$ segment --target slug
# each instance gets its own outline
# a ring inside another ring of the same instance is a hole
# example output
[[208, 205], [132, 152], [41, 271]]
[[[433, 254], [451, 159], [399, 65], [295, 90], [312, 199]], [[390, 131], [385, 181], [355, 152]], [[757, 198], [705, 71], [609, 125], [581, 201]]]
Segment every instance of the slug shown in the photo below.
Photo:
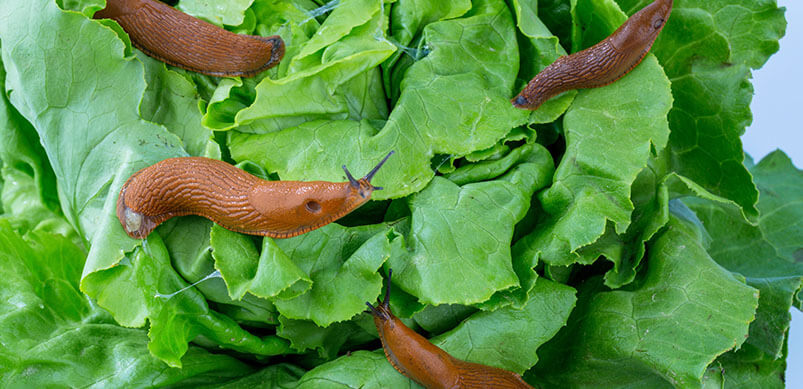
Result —
[[543, 103], [555, 95], [573, 89], [605, 86], [619, 79], [629, 72], [642, 61], [666, 23], [672, 8], [673, 0], [656, 0], [630, 17], [612, 34], [594, 46], [576, 53], [559, 58], [536, 75], [511, 102], [517, 108], [535, 110]]
[[188, 70], [213, 76], [253, 76], [275, 65], [282, 59], [285, 49], [284, 41], [278, 36], [265, 37], [236, 34], [193, 17], [156, 0], [107, 0], [107, 7], [95, 13], [94, 18], [107, 18], [115, 20], [130, 37], [133, 45], [149, 56], [172, 65]]
[[366, 312], [372, 315], [387, 359], [397, 371], [429, 389], [440, 388], [533, 388], [516, 373], [498, 368], [456, 359], [408, 327], [391, 312], [389, 305], [389, 298], [391, 286], [389, 269], [386, 294], [383, 301], [375, 307], [368, 302], [365, 303], [369, 308]]
[[192, 214], [205, 217], [225, 228], [235, 232], [279, 238], [287, 238], [299, 235], [321, 227], [344, 216], [368, 201], [373, 191], [383, 188], [371, 185], [371, 179], [394, 152], [390, 151], [367, 175], [357, 181], [343, 165], [349, 182], [299, 181], [266, 181], [222, 161], [201, 157], [184, 157], [167, 159], [134, 173], [125, 183], [119, 193], [116, 210], [117, 216], [127, 234], [136, 239], [144, 238], [161, 223], [172, 217]]

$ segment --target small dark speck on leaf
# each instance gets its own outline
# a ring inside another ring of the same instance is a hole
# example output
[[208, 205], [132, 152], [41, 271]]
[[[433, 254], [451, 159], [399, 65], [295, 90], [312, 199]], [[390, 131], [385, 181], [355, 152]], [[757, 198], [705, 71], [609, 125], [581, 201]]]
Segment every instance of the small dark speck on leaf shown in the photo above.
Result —
[[795, 262], [798, 263], [803, 263], [803, 247], [801, 247], [794, 252], [793, 257]]

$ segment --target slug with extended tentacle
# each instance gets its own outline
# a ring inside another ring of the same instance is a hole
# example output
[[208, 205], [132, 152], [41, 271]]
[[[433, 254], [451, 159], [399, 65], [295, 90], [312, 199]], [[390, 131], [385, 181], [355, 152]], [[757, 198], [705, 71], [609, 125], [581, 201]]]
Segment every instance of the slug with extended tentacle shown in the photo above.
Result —
[[285, 48], [283, 40], [278, 36], [267, 37], [236, 34], [186, 14], [158, 1], [152, 0], [107, 0], [107, 7], [95, 13], [94, 18], [107, 18], [115, 20], [131, 38], [132, 44], [147, 55], [172, 65], [196, 72], [214, 76], [253, 76], [278, 64], [284, 54]]
[[372, 315], [387, 359], [397, 371], [429, 389], [443, 388], [533, 388], [516, 373], [498, 368], [456, 359], [408, 327], [391, 312], [389, 304], [391, 270], [389, 271], [386, 294], [382, 303], [374, 306], [367, 302], [368, 312]]
[[621, 78], [641, 62], [664, 26], [671, 12], [673, 0], [656, 0], [629, 18], [611, 35], [592, 47], [570, 55], [561, 57], [538, 73], [511, 102], [518, 108], [534, 110], [550, 98], [565, 91], [581, 88], [591, 88], [607, 85]]
[[372, 178], [393, 153], [392, 151], [363, 178], [355, 179], [343, 165], [349, 182], [301, 181], [266, 181], [222, 161], [200, 157], [184, 157], [167, 159], [136, 172], [126, 182], [120, 191], [117, 203], [117, 216], [127, 234], [133, 238], [142, 239], [161, 223], [172, 217], [192, 214], [206, 217], [225, 228], [236, 232], [280, 238], [287, 238], [299, 235], [321, 227], [344, 216], [368, 201], [373, 191], [382, 189], [371, 184]]

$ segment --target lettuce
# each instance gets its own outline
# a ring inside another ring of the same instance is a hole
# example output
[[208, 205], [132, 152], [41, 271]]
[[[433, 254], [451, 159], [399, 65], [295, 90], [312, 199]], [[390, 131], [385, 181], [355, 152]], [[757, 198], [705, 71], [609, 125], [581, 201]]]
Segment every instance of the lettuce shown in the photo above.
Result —
[[[134, 386], [407, 387], [416, 385], [393, 369], [382, 354], [372, 319], [361, 311], [381, 295], [388, 269], [394, 269], [392, 308], [407, 324], [456, 357], [516, 371], [533, 385], [581, 387], [782, 387], [790, 309], [803, 307], [803, 173], [779, 150], [755, 164], [743, 153], [739, 137], [750, 122], [751, 70], [761, 67], [776, 50], [786, 27], [782, 10], [771, 0], [691, 0], [676, 4], [669, 22], [643, 63], [620, 81], [603, 88], [566, 92], [532, 112], [514, 109], [508, 101], [532, 76], [560, 56], [595, 44], [649, 0], [456, 0], [445, 3], [421, 0], [246, 0], [220, 3], [180, 0], [178, 9], [238, 33], [282, 36], [288, 49], [280, 65], [252, 79], [206, 77], [169, 66], [141, 54], [115, 22], [90, 18], [104, 3], [97, 0], [7, 0], [0, 3], [0, 214], [0, 375], [8, 386]], [[362, 175], [390, 150], [397, 151], [376, 178], [375, 200], [336, 223], [288, 240], [254, 237], [233, 233], [195, 215], [169, 220], [143, 241], [125, 235], [115, 214], [116, 195], [129, 175], [164, 158], [193, 155], [223, 159], [265, 179], [343, 181], [342, 165]]]

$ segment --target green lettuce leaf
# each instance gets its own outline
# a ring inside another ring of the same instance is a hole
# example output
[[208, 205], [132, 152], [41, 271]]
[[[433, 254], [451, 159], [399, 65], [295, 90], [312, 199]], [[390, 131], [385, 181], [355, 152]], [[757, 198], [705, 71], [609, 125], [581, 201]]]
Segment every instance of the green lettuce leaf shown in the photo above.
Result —
[[398, 246], [398, 241], [390, 242], [396, 235], [384, 225], [377, 225], [346, 228], [333, 223], [324, 227], [298, 237], [279, 241], [267, 250], [289, 253], [294, 262], [312, 279], [313, 284], [311, 289], [295, 297], [287, 298], [280, 296], [274, 302], [279, 312], [286, 318], [311, 320], [319, 326], [325, 327], [332, 323], [347, 320], [365, 310], [365, 301], [374, 301], [379, 294], [382, 284], [381, 276], [376, 272], [390, 256], [392, 247]]
[[[131, 173], [167, 157], [187, 155], [181, 148], [181, 140], [163, 128], [140, 118], [138, 108], [145, 89], [144, 72], [141, 61], [124, 57], [124, 45], [112, 30], [79, 14], [61, 11], [52, 1], [35, 2], [4, 2], [0, 8], [5, 16], [0, 31], [0, 40], [13, 44], [18, 49], [10, 50], [8, 45], [3, 45], [3, 60], [7, 72], [6, 89], [11, 102], [36, 130], [57, 178], [60, 205], [67, 219], [91, 246], [84, 275], [112, 266], [122, 258], [124, 252], [132, 250], [138, 243], [125, 235], [114, 213], [116, 193]], [[60, 26], [43, 34], [33, 32], [23, 26], [49, 24]]]
[[287, 298], [293, 297], [308, 290], [312, 284], [310, 278], [285, 254], [280, 250], [269, 250], [276, 245], [271, 239], [265, 239], [262, 254], [258, 253], [251, 238], [225, 229], [216, 225], [212, 229], [210, 242], [213, 256], [215, 260], [215, 267], [221, 274], [227, 286], [231, 299], [240, 300], [247, 292], [262, 298], [271, 298], [281, 295]]
[[0, 219], [0, 260], [4, 265], [0, 271], [0, 325], [4, 329], [0, 334], [0, 373], [7, 387], [35, 387], [58, 386], [82, 387], [93, 386], [160, 386], [181, 382], [186, 385], [231, 379], [250, 373], [252, 368], [233, 357], [213, 354], [198, 347], [191, 347], [184, 357], [182, 369], [166, 368], [163, 362], [149, 354], [147, 350], [147, 335], [144, 329], [123, 328], [115, 324], [105, 312], [79, 291], [78, 285], [85, 256], [83, 249], [61, 235], [37, 231], [27, 233], [24, 238], [16, 234], [6, 220]]
[[[761, 67], [778, 48], [778, 40], [784, 35], [785, 23], [782, 10], [771, 0], [755, 1], [738, 0], [734, 1], [699, 1], [675, 4], [668, 22], [652, 49], [663, 66], [672, 84], [672, 91], [675, 101], [668, 118], [672, 131], [669, 141], [671, 169], [697, 183], [710, 192], [736, 202], [749, 220], [755, 221], [757, 216], [755, 204], [759, 196], [749, 173], [743, 165], [744, 155], [739, 137], [752, 119], [749, 107], [753, 91], [749, 82], [750, 70]], [[648, 0], [617, 0], [625, 10], [632, 14], [648, 3]]]
[[[617, 82], [605, 87], [580, 91], [568, 111], [564, 119], [566, 150], [557, 168], [551, 187], [539, 194], [541, 205], [549, 216], [539, 220], [533, 232], [517, 244], [517, 250], [524, 259], [534, 263], [539, 259], [551, 265], [565, 266], [577, 262], [587, 264], [595, 260], [604, 250], [580, 250], [601, 238], [610, 224], [616, 234], [623, 235], [631, 224], [633, 217], [634, 205], [630, 198], [633, 185], [656, 151], [665, 148], [669, 132], [666, 117], [672, 102], [668, 81], [654, 57], [648, 55], [642, 63], [626, 76]], [[612, 2], [594, 2], [576, 1], [573, 11], [578, 31], [582, 30], [595, 38], [583, 44], [596, 43], [600, 34], [608, 35], [625, 18]], [[609, 19], [598, 20], [605, 14], [619, 15], [614, 23]]]
[[[436, 154], [460, 156], [492, 146], [513, 128], [527, 122], [529, 113], [512, 107], [508, 100], [517, 74], [518, 54], [511, 15], [502, 2], [497, 0], [476, 1], [469, 17], [441, 21], [427, 25], [423, 32], [424, 39], [434, 50], [407, 70], [399, 99], [386, 123], [380, 128], [366, 121], [313, 121], [272, 133], [254, 135], [233, 131], [230, 136], [230, 147], [234, 160], [251, 160], [278, 174], [283, 179], [339, 179], [342, 175], [339, 166], [346, 164], [352, 171], [366, 172], [390, 150], [395, 150], [396, 154], [376, 177], [376, 184], [387, 188], [374, 194], [375, 199], [397, 198], [420, 190], [434, 177], [429, 160]], [[260, 149], [270, 144], [276, 152], [264, 153]], [[543, 120], [551, 121], [561, 112], [554, 112], [554, 116]], [[266, 104], [259, 109], [274, 109]], [[298, 144], [310, 145], [299, 149]]]
[[[78, 242], [78, 238], [74, 231], [64, 219], [59, 208], [56, 193], [56, 178], [33, 128], [9, 102], [6, 96], [4, 92], [0, 96], [0, 156], [0, 198], [0, 216], [5, 218], [19, 231], [24, 232], [35, 229], [45, 229], [68, 236]], [[0, 84], [5, 82], [5, 69], [0, 65]]]
[[673, 216], [666, 227], [654, 240], [647, 257], [647, 265], [642, 279], [627, 290], [605, 291], [599, 279], [586, 281], [580, 289], [578, 308], [574, 311], [567, 327], [545, 347], [541, 363], [528, 373], [526, 379], [545, 385], [566, 385], [574, 387], [636, 387], [699, 387], [707, 366], [719, 355], [740, 346], [747, 336], [749, 323], [754, 319], [759, 292], [715, 263], [702, 246], [699, 229], [691, 223]]
[[331, 362], [319, 365], [302, 376], [298, 383], [297, 389], [333, 389], [369, 387], [420, 388], [417, 384], [401, 374], [392, 367], [382, 352], [370, 352], [360, 350]]
[[97, 11], [105, 7], [105, 0], [56, 0], [56, 2], [60, 8], [67, 10], [71, 10], [82, 13], [87, 16], [91, 16]]
[[181, 0], [175, 7], [181, 11], [219, 26], [225, 25], [236, 26], [242, 24], [245, 17], [245, 12], [255, 0], [233, 0], [223, 3], [198, 0]]
[[638, 268], [645, 254], [646, 244], [669, 220], [669, 186], [665, 180], [659, 180], [661, 172], [656, 166], [656, 162], [652, 159], [648, 166], [638, 175], [631, 188], [631, 197], [634, 207], [631, 224], [624, 234], [617, 234], [609, 222], [604, 235], [596, 242], [579, 250], [589, 256], [600, 252], [613, 263], [613, 268], [605, 274], [605, 285], [612, 288], [618, 288], [633, 281], [636, 276]]
[[761, 195], [757, 206], [760, 212], [757, 226], [751, 225], [731, 208], [709, 201], [696, 198], [689, 198], [684, 200], [701, 220], [711, 238], [708, 252], [722, 266], [745, 277], [748, 284], [760, 290], [760, 297], [756, 320], [751, 325], [747, 343], [766, 353], [773, 358], [780, 358], [791, 318], [789, 311], [792, 305], [800, 306], [800, 295], [803, 284], [803, 266], [800, 262], [800, 257], [803, 252], [803, 172], [794, 167], [788, 157], [779, 150], [766, 157], [751, 169]]
[[[552, 337], [565, 323], [575, 303], [574, 290], [570, 287], [539, 278], [532, 298], [521, 310], [510, 307], [501, 308], [493, 312], [480, 312], [471, 316], [452, 330], [432, 339], [434, 344], [456, 357], [473, 362], [488, 364], [520, 373], [536, 363], [538, 359], [536, 352], [539, 346]], [[300, 379], [299, 388], [381, 387], [418, 387], [415, 383], [397, 372], [380, 352], [359, 351], [321, 365], [311, 370]]]
[[[555, 335], [559, 329], [565, 325], [569, 314], [575, 306], [575, 289], [541, 278], [534, 284], [532, 297], [521, 309], [507, 307], [491, 312], [480, 312], [473, 315], [452, 330], [432, 339], [433, 343], [458, 358], [474, 362], [483, 363], [516, 372], [520, 374], [537, 363], [539, 359], [536, 350], [544, 343]], [[518, 344], [512, 348], [509, 343]]]
[[145, 66], [145, 75], [147, 86], [139, 108], [141, 117], [146, 120], [164, 125], [167, 129], [181, 138], [185, 150], [191, 155], [198, 156], [219, 157], [220, 153], [218, 145], [212, 141], [212, 132], [201, 125], [201, 113], [198, 107], [198, 97], [195, 85], [175, 71], [168, 70], [165, 64], [146, 56], [138, 51], [136, 56]]
[[[750, 120], [750, 73], [776, 51], [785, 27], [782, 10], [771, 0], [677, 1], [667, 25], [645, 61], [621, 80], [606, 87], [563, 93], [533, 112], [512, 108], [509, 100], [538, 72], [561, 55], [596, 44], [650, 0], [338, 0], [172, 1], [180, 9], [240, 34], [281, 35], [287, 51], [279, 65], [253, 78], [215, 78], [168, 66], [139, 52], [116, 21], [90, 19], [103, 0], [0, 1], [0, 238], [0, 375], [10, 387], [85, 386], [418, 387], [388, 364], [379, 347], [375, 326], [363, 303], [381, 296], [382, 275], [394, 269], [393, 310], [406, 324], [457, 357], [524, 373], [528, 382], [549, 387], [783, 387], [790, 307], [802, 307], [803, 199], [801, 172], [779, 151], [754, 166], [743, 154], [739, 137]], [[144, 241], [125, 235], [114, 212], [119, 188], [134, 171], [169, 157], [199, 155], [222, 159], [264, 179], [345, 181], [342, 164], [360, 177], [391, 150], [397, 151], [375, 177], [375, 199], [336, 223], [288, 240], [252, 237], [230, 232], [199, 216], [177, 217], [166, 222]]]
[[[276, 79], [264, 78], [256, 87], [253, 103], [237, 112], [232, 123], [222, 125], [218, 130], [241, 126], [244, 131], [262, 133], [276, 131], [315, 119], [343, 119], [348, 117], [350, 93], [336, 93], [339, 87], [343, 87], [351, 79], [366, 72], [386, 59], [395, 51], [395, 47], [385, 39], [377, 39], [383, 36], [387, 23], [387, 16], [384, 11], [384, 3], [371, 0], [344, 0], [308, 40], [305, 33], [297, 33], [298, 38], [292, 42], [299, 50], [288, 50], [284, 60], [287, 64], [286, 74]], [[296, 13], [291, 13], [296, 19], [304, 16]]]
[[[126, 236], [114, 212], [117, 192], [129, 175], [138, 169], [168, 157], [186, 155], [179, 138], [162, 127], [142, 119], [138, 110], [145, 91], [146, 73], [140, 60], [123, 57], [124, 47], [113, 31], [80, 15], [61, 11], [52, 3], [16, 5], [5, 3], [0, 7], [9, 17], [0, 29], [2, 42], [20, 42], [18, 50], [10, 51], [3, 45], [3, 59], [7, 72], [6, 87], [12, 102], [36, 129], [57, 177], [61, 207], [70, 222], [91, 246], [82, 277], [82, 290], [111, 312], [118, 322], [126, 326], [139, 327], [150, 321], [150, 351], [174, 366], [179, 366], [181, 357], [188, 348], [187, 343], [199, 334], [237, 349], [264, 355], [272, 355], [289, 350], [284, 340], [268, 336], [263, 339], [244, 331], [230, 318], [209, 310], [205, 301], [197, 292], [189, 291], [182, 298], [162, 300], [157, 294], [179, 290], [187, 284], [175, 274], [158, 236], [147, 251], [139, 250], [127, 257], [123, 254], [142, 244]], [[20, 24], [43, 25], [55, 21], [62, 29], [45, 35], [29, 34]], [[149, 97], [170, 100], [186, 112], [190, 112], [189, 96], [175, 94]], [[162, 76], [173, 85], [184, 85], [182, 80], [171, 76]], [[151, 280], [156, 274], [162, 274], [161, 286]], [[179, 122], [170, 113], [168, 122]], [[180, 133], [189, 141], [190, 135], [185, 131]], [[45, 51], [28, 48], [35, 47], [48, 47]], [[160, 63], [157, 70], [166, 71]], [[45, 46], [35, 44], [39, 39]]]
[[[160, 235], [164, 237], [165, 245], [170, 255], [172, 264], [178, 273], [183, 278], [202, 294], [206, 299], [214, 304], [215, 310], [228, 316], [240, 323], [259, 328], [271, 327], [278, 324], [278, 314], [272, 303], [268, 300], [247, 294], [239, 299], [232, 299], [220, 270], [214, 268], [216, 263], [212, 253], [214, 249], [210, 240], [212, 221], [198, 217], [187, 217], [171, 222], [167, 222], [160, 230]], [[236, 238], [234, 242], [240, 241]]]
[[290, 340], [291, 346], [295, 351], [302, 352], [314, 349], [323, 360], [331, 360], [337, 357], [338, 353], [347, 343], [356, 344], [364, 343], [373, 339], [373, 336], [366, 332], [361, 325], [352, 321], [348, 321], [333, 323], [325, 328], [319, 327], [313, 321], [286, 319], [283, 315], [280, 319], [281, 324], [277, 331], [278, 336]]
[[232, 389], [262, 387], [288, 389], [292, 389], [296, 388], [298, 379], [304, 372], [304, 370], [296, 366], [288, 364], [276, 364], [269, 367], [265, 368], [245, 377], [222, 384], [218, 381], [213, 383], [213, 386], [220, 388]]
[[568, 0], [541, 0], [537, 2], [538, 8], [538, 16], [548, 28], [559, 40], [563, 48], [571, 48], [571, 33], [572, 27], [571, 2]]
[[[88, 295], [97, 297], [99, 305], [113, 307], [115, 319], [123, 325], [139, 327], [143, 325], [146, 318], [149, 322], [149, 349], [151, 353], [174, 367], [182, 367], [181, 358], [187, 350], [189, 341], [201, 335], [214, 344], [237, 351], [263, 356], [269, 356], [290, 353], [289, 344], [275, 335], [259, 336], [251, 333], [240, 327], [234, 320], [211, 309], [201, 293], [186, 283], [171, 266], [168, 251], [158, 234], [153, 234], [125, 260], [108, 271], [96, 273], [85, 279], [83, 287]], [[115, 285], [114, 289], [102, 287], [106, 285]]]
[[524, 216], [529, 206], [529, 201], [535, 191], [546, 185], [553, 170], [551, 159], [543, 148], [535, 146], [536, 161], [519, 164], [498, 180], [472, 183], [461, 186], [438, 176], [422, 191], [410, 197], [408, 205], [412, 212], [405, 250], [394, 253], [389, 262], [396, 275], [394, 279], [404, 290], [418, 297], [420, 302], [427, 304], [477, 304], [487, 301], [495, 292], [519, 286], [518, 279], [513, 269], [510, 248], [514, 227]]
[[[738, 351], [732, 351], [724, 354], [711, 364], [704, 375], [703, 383], [705, 387], [718, 388], [763, 388], [782, 389], [787, 387], [784, 377], [787, 366], [784, 358], [776, 359], [748, 344], [744, 344]], [[784, 352], [784, 356], [788, 353]]]

